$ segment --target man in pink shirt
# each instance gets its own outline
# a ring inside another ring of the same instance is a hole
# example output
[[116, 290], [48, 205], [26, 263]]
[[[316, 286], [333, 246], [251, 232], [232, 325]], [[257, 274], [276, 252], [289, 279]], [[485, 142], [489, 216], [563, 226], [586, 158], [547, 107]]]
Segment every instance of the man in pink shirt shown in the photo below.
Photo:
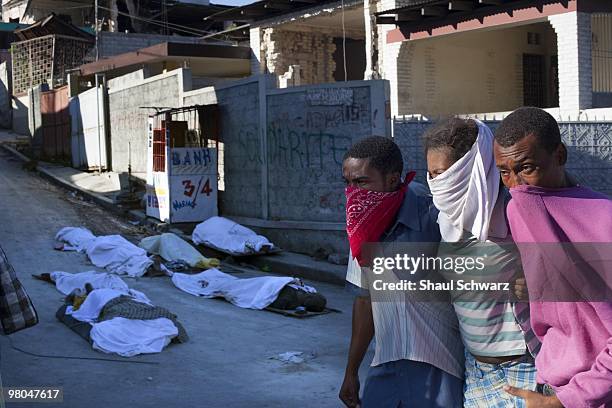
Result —
[[571, 263], [544, 256], [530, 259], [525, 253], [528, 248], [534, 249], [536, 243], [557, 244], [556, 249], [562, 250], [561, 243], [578, 247], [580, 243], [588, 243], [595, 248], [612, 244], [612, 201], [606, 196], [579, 185], [564, 171], [568, 152], [561, 140], [558, 124], [552, 116], [538, 108], [525, 107], [515, 111], [502, 122], [496, 132], [494, 151], [496, 163], [503, 182], [510, 190], [512, 198], [506, 210], [513, 238], [520, 248], [530, 299], [532, 329], [542, 342], [542, 347], [536, 358], [538, 388], [536, 392], [505, 386], [507, 393], [526, 399], [527, 408], [546, 407], [580, 408], [585, 407], [612, 407], [612, 303], [609, 298], [554, 299], [541, 297], [552, 283], [569, 292], [576, 289], [572, 279], [583, 278], [582, 282], [596, 281], [603, 284], [605, 290], [610, 290], [609, 261], [603, 265], [607, 272], [599, 273], [602, 265], [587, 262], [572, 270], [574, 276], [565, 273], [572, 268]]

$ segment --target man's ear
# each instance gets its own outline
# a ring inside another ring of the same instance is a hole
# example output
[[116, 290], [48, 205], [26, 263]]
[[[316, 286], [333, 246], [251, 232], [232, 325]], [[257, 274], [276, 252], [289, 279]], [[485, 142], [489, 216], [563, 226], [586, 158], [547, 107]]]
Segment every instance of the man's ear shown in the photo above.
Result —
[[398, 172], [393, 172], [388, 174], [387, 175], [387, 183], [392, 186], [394, 186], [398, 185], [401, 181], [401, 174]]
[[568, 155], [566, 145], [565, 147], [564, 143], [560, 143], [560, 144], [556, 149], [555, 154], [555, 158], [558, 164], [558, 165], [563, 166], [566, 164]]

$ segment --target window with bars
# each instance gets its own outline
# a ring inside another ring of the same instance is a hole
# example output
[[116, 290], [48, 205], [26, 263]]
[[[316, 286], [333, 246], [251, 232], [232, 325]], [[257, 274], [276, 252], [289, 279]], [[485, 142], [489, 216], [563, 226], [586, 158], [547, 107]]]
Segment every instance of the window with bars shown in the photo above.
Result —
[[526, 106], [545, 107], [545, 94], [544, 71], [544, 57], [541, 55], [523, 54], [523, 104]]
[[153, 132], [153, 172], [166, 172], [166, 130], [163, 126], [162, 128], [154, 129]]

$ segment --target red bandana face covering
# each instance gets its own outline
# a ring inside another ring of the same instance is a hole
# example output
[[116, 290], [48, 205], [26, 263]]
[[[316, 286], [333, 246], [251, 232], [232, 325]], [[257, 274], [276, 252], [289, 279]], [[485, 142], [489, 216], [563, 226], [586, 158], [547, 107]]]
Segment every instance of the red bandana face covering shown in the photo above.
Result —
[[393, 223], [404, 199], [408, 185], [417, 173], [411, 172], [406, 175], [405, 180], [397, 191], [391, 192], [376, 192], [352, 186], [345, 189], [347, 201], [346, 210], [347, 233], [352, 254], [363, 267], [363, 260], [361, 246], [369, 242], [377, 242], [383, 234]]

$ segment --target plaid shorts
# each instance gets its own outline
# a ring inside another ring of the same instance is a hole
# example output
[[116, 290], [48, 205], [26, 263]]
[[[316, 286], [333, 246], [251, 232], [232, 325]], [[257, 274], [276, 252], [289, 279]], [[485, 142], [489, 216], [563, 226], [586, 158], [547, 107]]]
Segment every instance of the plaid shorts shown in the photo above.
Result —
[[512, 396], [504, 391], [503, 386], [508, 385], [523, 389], [535, 390], [537, 385], [535, 364], [533, 358], [527, 355], [519, 359], [498, 364], [488, 364], [477, 361], [470, 353], [466, 352], [466, 365], [464, 391], [464, 408], [522, 408], [526, 406], [523, 399]]
[[0, 248], [0, 323], [5, 334], [10, 334], [34, 325], [38, 323], [38, 317], [29, 297], [17, 277], [1, 246]]

